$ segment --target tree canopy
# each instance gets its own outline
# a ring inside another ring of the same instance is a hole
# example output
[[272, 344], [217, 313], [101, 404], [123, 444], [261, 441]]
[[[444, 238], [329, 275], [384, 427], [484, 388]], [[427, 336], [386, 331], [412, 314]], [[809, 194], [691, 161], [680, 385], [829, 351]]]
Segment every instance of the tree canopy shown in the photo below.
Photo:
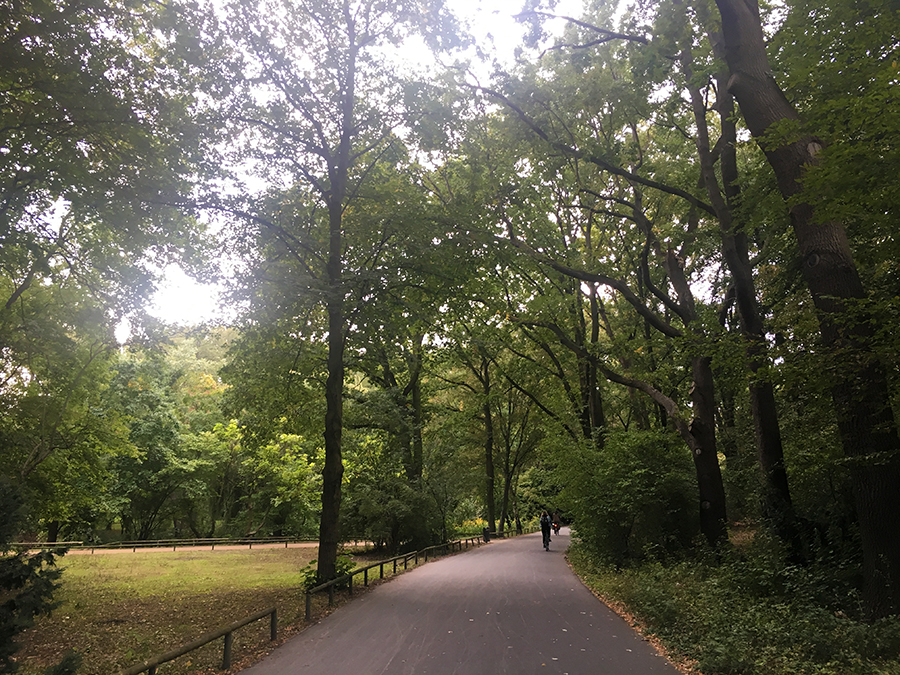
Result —
[[[491, 61], [450, 2], [361, 0], [192, 3], [0, 2], [9, 19], [0, 30], [0, 462], [5, 478], [21, 483], [28, 514], [19, 537], [115, 539], [218, 535], [319, 537], [318, 578], [332, 578], [342, 541], [362, 536], [391, 551], [429, 544], [466, 529], [517, 529], [543, 509], [562, 512], [594, 555], [617, 565], [729, 547], [735, 522], [776, 540], [789, 564], [810, 567], [836, 557], [856, 571], [860, 616], [876, 620], [900, 609], [900, 476], [897, 429], [897, 323], [898, 11], [889, 1], [789, 2], [775, 8], [731, 0], [621, 5], [587, 1], [577, 14], [558, 16], [555, 2], [528, 1], [515, 16], [524, 33], [513, 59]], [[215, 276], [217, 259], [236, 318], [228, 326], [178, 327], [156, 322], [143, 311], [164, 264], [175, 261], [201, 278]], [[136, 327], [126, 345], [117, 344], [113, 329], [125, 317]]]

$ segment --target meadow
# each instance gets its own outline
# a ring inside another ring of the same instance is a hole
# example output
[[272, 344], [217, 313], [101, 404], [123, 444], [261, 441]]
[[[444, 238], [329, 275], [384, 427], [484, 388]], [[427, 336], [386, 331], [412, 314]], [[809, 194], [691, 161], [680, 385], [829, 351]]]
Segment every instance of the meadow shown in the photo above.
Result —
[[[70, 553], [59, 561], [64, 571], [56, 598], [61, 604], [20, 637], [17, 658], [22, 674], [33, 675], [58, 662], [67, 651], [74, 650], [83, 656], [82, 675], [108, 675], [189, 642], [213, 630], [273, 605], [278, 608], [279, 642], [302, 629], [305, 604], [299, 571], [317, 556], [315, 546], [245, 550], [119, 551], [93, 555]], [[264, 619], [234, 632], [233, 673], [270, 649], [268, 620]], [[221, 672], [222, 639], [159, 668], [166, 673]], [[316, 612], [325, 612], [326, 597], [316, 598]]]

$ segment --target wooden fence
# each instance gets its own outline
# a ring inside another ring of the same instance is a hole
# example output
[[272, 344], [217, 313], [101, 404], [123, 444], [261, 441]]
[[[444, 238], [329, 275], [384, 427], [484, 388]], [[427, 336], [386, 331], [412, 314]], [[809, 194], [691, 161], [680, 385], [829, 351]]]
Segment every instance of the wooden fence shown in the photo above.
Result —
[[227, 671], [231, 666], [231, 657], [233, 632], [238, 629], [260, 619], [270, 616], [270, 638], [273, 642], [277, 637], [277, 610], [274, 606], [207, 634], [190, 643], [161, 655], [153, 657], [120, 672], [119, 675], [138, 675], [146, 671], [151, 675], [156, 675], [157, 667], [161, 664], [175, 659], [224, 636], [224, 641], [222, 669]]
[[384, 569], [386, 565], [393, 565], [393, 573], [396, 574], [398, 566], [402, 564], [404, 570], [408, 568], [409, 561], [413, 561], [414, 566], [418, 564], [421, 556], [427, 564], [430, 552], [434, 558], [441, 550], [445, 554], [466, 549], [479, 543], [480, 537], [470, 537], [425, 548], [419, 551], [412, 552], [374, 563], [362, 568], [355, 569], [345, 575], [336, 578], [307, 590], [305, 614], [307, 623], [311, 620], [311, 612], [312, 596], [318, 593], [327, 591], [329, 596], [329, 605], [334, 605], [334, 594], [336, 586], [347, 586], [349, 595], [353, 595], [354, 578], [362, 574], [364, 586], [368, 586], [370, 569], [379, 568], [379, 579], [384, 579]]
[[[306, 538], [284, 537], [246, 538], [214, 538], [171, 539], [116, 542], [105, 544], [100, 544], [78, 541], [44, 542], [18, 542], [12, 545], [18, 550], [34, 550], [60, 548], [66, 548], [72, 550], [91, 550], [92, 554], [96, 550], [124, 550], [131, 549], [135, 552], [140, 549], [166, 549], [170, 548], [174, 551], [178, 548], [201, 547], [209, 547], [214, 551], [216, 546], [247, 546], [251, 550], [253, 545], [270, 544], [284, 544], [286, 549], [290, 543], [310, 543], [315, 544], [318, 540]], [[355, 545], [372, 543], [359, 539], [349, 539], [345, 544]]]

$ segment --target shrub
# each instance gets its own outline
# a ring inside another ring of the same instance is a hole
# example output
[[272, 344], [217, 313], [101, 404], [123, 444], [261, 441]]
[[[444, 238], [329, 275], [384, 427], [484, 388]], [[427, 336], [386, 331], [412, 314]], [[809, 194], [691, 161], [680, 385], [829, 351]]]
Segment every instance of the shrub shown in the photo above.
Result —
[[[55, 566], [57, 556], [65, 554], [65, 549], [46, 550], [35, 554], [14, 550], [12, 543], [26, 519], [23, 501], [19, 488], [4, 477], [0, 477], [0, 672], [15, 672], [17, 667], [13, 657], [18, 648], [15, 637], [24, 630], [33, 626], [35, 617], [48, 613], [58, 605], [52, 598], [62, 571]], [[80, 662], [76, 656], [70, 655], [50, 671], [61, 674], [73, 672]]]
[[[602, 596], [623, 603], [647, 630], [659, 637], [668, 648], [693, 660], [704, 675], [877, 675], [900, 674], [900, 616], [866, 624], [850, 616], [857, 600], [840, 575], [827, 575], [815, 567], [802, 567], [786, 564], [775, 543], [764, 541], [747, 554], [703, 557], [667, 565], [654, 561], [626, 570], [614, 570], [582, 546], [570, 550], [570, 559], [587, 584]], [[843, 601], [847, 609], [835, 609]]]
[[[311, 589], [323, 582], [318, 581], [317, 565], [317, 561], [312, 561], [300, 570], [300, 586], [305, 590]], [[335, 579], [348, 574], [356, 567], [356, 563], [351, 560], [349, 556], [345, 555], [341, 555], [337, 557], [335, 567]], [[344, 587], [346, 584], [338, 584], [338, 587]]]
[[578, 536], [588, 549], [606, 561], [620, 565], [652, 555], [669, 553], [686, 547], [697, 533], [699, 526], [696, 483], [690, 454], [678, 440], [664, 434], [632, 431], [610, 434], [603, 449], [583, 448], [570, 453], [570, 460], [557, 467], [563, 489], [559, 499], [563, 509], [573, 520]]

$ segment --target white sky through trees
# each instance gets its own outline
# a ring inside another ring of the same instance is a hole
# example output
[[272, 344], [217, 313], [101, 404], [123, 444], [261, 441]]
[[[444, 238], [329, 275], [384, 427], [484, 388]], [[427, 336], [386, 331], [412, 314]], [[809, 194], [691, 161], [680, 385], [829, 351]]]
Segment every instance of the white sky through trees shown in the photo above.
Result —
[[[152, 298], [148, 313], [168, 323], [186, 326], [229, 318], [229, 312], [220, 305], [221, 288], [215, 285], [199, 283], [187, 275], [176, 265], [170, 265], [165, 271], [163, 282]], [[522, 0], [448, 0], [454, 12], [466, 21], [482, 52], [504, 63], [511, 64], [515, 47], [521, 46], [525, 27], [512, 18], [521, 9]], [[558, 15], [577, 16], [581, 13], [582, 0], [561, 0], [555, 10]], [[557, 27], [550, 24], [551, 29]]]

